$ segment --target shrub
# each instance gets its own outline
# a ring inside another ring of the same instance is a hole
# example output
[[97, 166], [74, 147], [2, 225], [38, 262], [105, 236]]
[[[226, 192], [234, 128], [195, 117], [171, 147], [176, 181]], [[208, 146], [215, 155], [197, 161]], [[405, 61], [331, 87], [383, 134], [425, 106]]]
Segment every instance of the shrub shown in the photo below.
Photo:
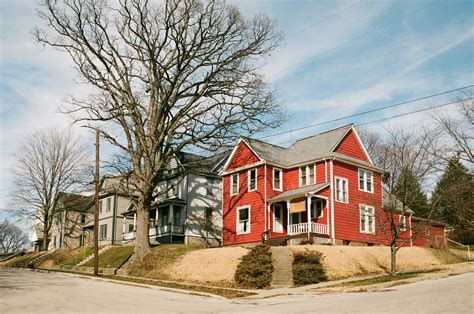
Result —
[[243, 288], [253, 288], [262, 289], [268, 287], [271, 283], [272, 279], [273, 267], [272, 258], [269, 245], [259, 245], [249, 250], [251, 251], [242, 257], [234, 276], [236, 283]]
[[293, 265], [292, 269], [293, 271], [293, 278], [295, 285], [303, 285], [319, 283], [319, 282], [328, 280], [322, 263], [322, 261], [324, 258], [323, 254], [315, 251], [310, 251], [307, 249], [302, 252], [298, 252], [294, 254]]

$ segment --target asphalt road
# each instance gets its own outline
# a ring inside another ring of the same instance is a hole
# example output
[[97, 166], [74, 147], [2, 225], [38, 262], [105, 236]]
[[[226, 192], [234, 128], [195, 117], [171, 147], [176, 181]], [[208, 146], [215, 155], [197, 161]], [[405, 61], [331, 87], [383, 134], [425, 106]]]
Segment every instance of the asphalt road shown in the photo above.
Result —
[[227, 300], [222, 298], [206, 297], [168, 291], [157, 288], [147, 288], [77, 277], [56, 273], [41, 273], [24, 270], [0, 269], [0, 313], [51, 312], [69, 313], [74, 312], [124, 312], [128, 313], [151, 312], [166, 312], [170, 313], [189, 312], [203, 312], [242, 313], [252, 312], [265, 313], [301, 313], [305, 312], [336, 313], [474, 313], [474, 273], [433, 280], [428, 280], [374, 292], [370, 292], [316, 295], [284, 296], [260, 300]]

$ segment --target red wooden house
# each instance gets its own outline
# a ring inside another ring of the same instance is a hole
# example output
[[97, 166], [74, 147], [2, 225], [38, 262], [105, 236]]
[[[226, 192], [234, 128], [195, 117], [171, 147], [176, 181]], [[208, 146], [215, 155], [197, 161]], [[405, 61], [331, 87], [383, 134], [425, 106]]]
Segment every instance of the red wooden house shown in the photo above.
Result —
[[[338, 244], [386, 244], [386, 238], [376, 223], [376, 214], [382, 215], [382, 170], [374, 166], [353, 125], [348, 125], [297, 141], [287, 148], [248, 138], [241, 138], [234, 148], [221, 173], [223, 180], [223, 245], [230, 245], [260, 242], [264, 239], [275, 243], [279, 239], [296, 243], [298, 239], [309, 239], [318, 243], [328, 242]], [[407, 225], [410, 221], [408, 213], [406, 217]]]

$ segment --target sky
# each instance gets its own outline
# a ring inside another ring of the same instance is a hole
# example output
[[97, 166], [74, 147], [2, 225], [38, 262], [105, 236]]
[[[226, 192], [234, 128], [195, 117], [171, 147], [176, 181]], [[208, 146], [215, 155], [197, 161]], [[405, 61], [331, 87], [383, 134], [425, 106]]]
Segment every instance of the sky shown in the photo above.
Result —
[[[262, 71], [267, 81], [277, 89], [277, 101], [287, 109], [289, 120], [278, 130], [267, 131], [265, 135], [326, 121], [332, 119], [468, 85], [474, 84], [474, 1], [461, 0], [441, 1], [416, 0], [406, 1], [333, 1], [233, 0], [228, 2], [238, 7], [246, 18], [263, 13], [276, 22], [277, 30], [284, 34], [284, 42], [267, 59]], [[8, 194], [12, 192], [12, 166], [22, 139], [38, 130], [48, 127], [70, 127], [71, 119], [58, 111], [69, 95], [86, 95], [90, 90], [88, 86], [78, 83], [78, 77], [66, 54], [35, 44], [31, 31], [42, 24], [36, 14], [36, 0], [1, 0], [0, 5], [0, 218], [7, 216]], [[375, 113], [269, 138], [272, 143], [284, 145], [290, 141], [349, 123], [360, 124], [451, 101], [455, 95], [451, 94]], [[389, 127], [424, 127], [430, 124], [429, 111], [366, 125], [369, 129], [383, 133]], [[93, 135], [79, 126], [72, 126], [78, 134], [93, 145]]]

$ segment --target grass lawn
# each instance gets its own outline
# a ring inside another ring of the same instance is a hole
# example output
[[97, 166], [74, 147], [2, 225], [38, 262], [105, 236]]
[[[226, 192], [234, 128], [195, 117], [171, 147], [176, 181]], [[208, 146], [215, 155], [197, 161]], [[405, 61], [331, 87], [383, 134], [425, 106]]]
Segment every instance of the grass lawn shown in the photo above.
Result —
[[198, 249], [202, 249], [204, 246], [196, 246], [180, 244], [162, 244], [153, 248], [151, 253], [149, 254], [141, 261], [134, 262], [128, 266], [130, 276], [143, 277], [155, 279], [161, 279], [165, 280], [170, 278], [169, 274], [166, 273], [170, 266], [187, 253]]
[[60, 263], [60, 265], [67, 266], [74, 266], [93, 253], [93, 248], [89, 247], [83, 247], [72, 250], [69, 253]]
[[[117, 268], [120, 266], [132, 255], [134, 247], [132, 246], [116, 246], [118, 247], [113, 247], [107, 250], [99, 255], [99, 268]], [[83, 266], [89, 267], [93, 267], [93, 258]]]
[[28, 267], [28, 263], [35, 258], [41, 255], [43, 253], [34, 252], [30, 252], [32, 253], [27, 253], [21, 256], [18, 256], [10, 260], [0, 263], [0, 266], [13, 267], [24, 267], [22, 268]]

